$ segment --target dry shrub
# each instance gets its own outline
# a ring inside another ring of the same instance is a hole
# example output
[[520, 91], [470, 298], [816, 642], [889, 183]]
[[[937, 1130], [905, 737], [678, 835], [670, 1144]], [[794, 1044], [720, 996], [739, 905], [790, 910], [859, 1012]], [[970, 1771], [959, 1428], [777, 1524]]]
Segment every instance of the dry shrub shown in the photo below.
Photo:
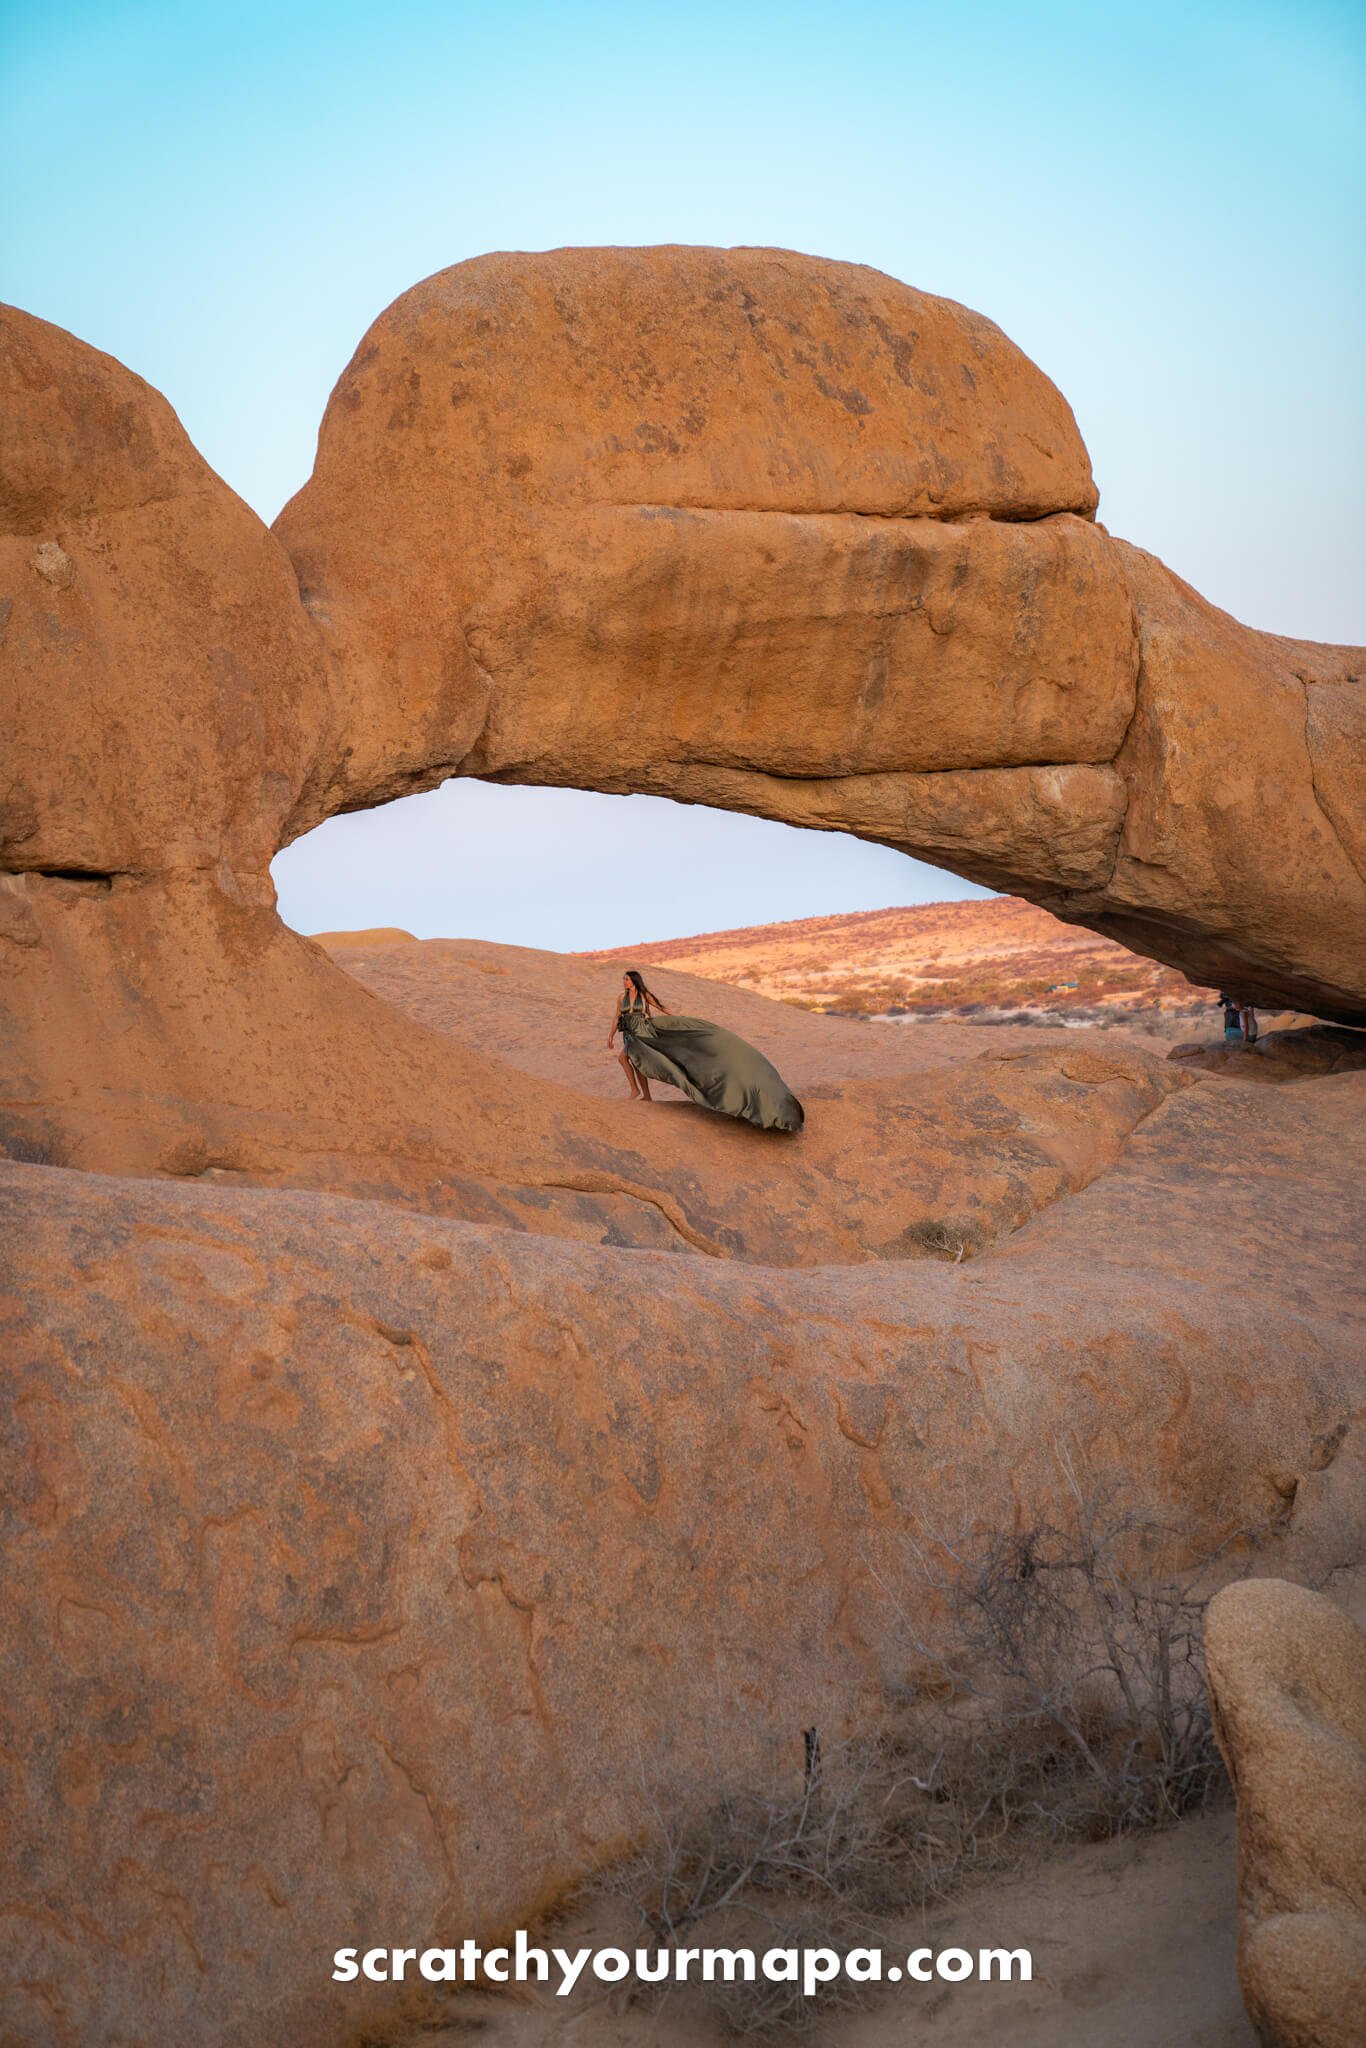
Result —
[[448, 2040], [451, 2023], [450, 1999], [431, 1986], [405, 1985], [393, 1998], [386, 2010], [369, 2015], [346, 2034], [339, 2048], [419, 2048], [444, 2034]]
[[[908, 1547], [904, 1580], [892, 1596], [909, 1678], [891, 1695], [874, 1733], [831, 1744], [809, 1731], [804, 1759], [795, 1738], [772, 1753], [766, 1778], [739, 1791], [676, 1786], [667, 1801], [647, 1783], [650, 1824], [636, 1849], [595, 1878], [592, 1890], [628, 1906], [648, 1947], [886, 1947], [893, 1923], [1017, 1862], [1031, 1846], [1064, 1835], [1096, 1838], [1170, 1823], [1221, 1795], [1225, 1781], [1211, 1726], [1201, 1655], [1202, 1615], [1217, 1586], [1246, 1571], [1256, 1551], [1248, 1531], [1200, 1547], [1161, 1509], [1137, 1505], [1118, 1485], [1083, 1483], [1067, 1454], [1059, 1451], [1057, 1511], [1010, 1532], [925, 1536]], [[808, 2002], [797, 1985], [739, 1982], [635, 1989], [637, 1998], [683, 1997], [741, 2038], [798, 2037], [866, 1993], [841, 1977]]]
[[980, 1227], [960, 1219], [946, 1218], [927, 1218], [907, 1225], [900, 1238], [908, 1250], [913, 1247], [933, 1257], [959, 1263], [973, 1255], [981, 1240]]
[[[684, 1948], [829, 1948], [841, 1953], [878, 1941], [879, 1921], [868, 1900], [883, 1889], [874, 1876], [886, 1859], [895, 1807], [888, 1799], [887, 1752], [874, 1742], [844, 1744], [827, 1760], [813, 1741], [802, 1770], [774, 1746], [764, 1782], [706, 1797], [676, 1790], [667, 1805], [647, 1786], [652, 1825], [634, 1850], [597, 1875], [589, 1891], [630, 1908], [639, 1945], [672, 1954]], [[799, 2038], [838, 2010], [847, 2010], [867, 1996], [863, 1987], [840, 1976], [809, 1999], [798, 1982], [770, 1982], [757, 1972], [754, 1979], [634, 1987], [635, 1999], [658, 2005], [679, 1998], [737, 2038]]]
[[980, 1537], [939, 1535], [913, 1544], [909, 1586], [918, 1610], [939, 1616], [933, 1640], [910, 1621], [905, 1598], [897, 1604], [921, 1678], [953, 1704], [960, 1737], [974, 1728], [985, 1780], [997, 1775], [1008, 1807], [1051, 1831], [1099, 1836], [1168, 1823], [1206, 1803], [1225, 1782], [1210, 1719], [1201, 1649], [1205, 1607], [1221, 1584], [1248, 1571], [1260, 1533], [1239, 1527], [1221, 1540], [1193, 1546], [1189, 1530], [1158, 1508], [1138, 1504], [1124, 1482], [1082, 1479], [1069, 1453], [1058, 1449], [1054, 1460], [1061, 1484], [1054, 1511], [1021, 1527]]

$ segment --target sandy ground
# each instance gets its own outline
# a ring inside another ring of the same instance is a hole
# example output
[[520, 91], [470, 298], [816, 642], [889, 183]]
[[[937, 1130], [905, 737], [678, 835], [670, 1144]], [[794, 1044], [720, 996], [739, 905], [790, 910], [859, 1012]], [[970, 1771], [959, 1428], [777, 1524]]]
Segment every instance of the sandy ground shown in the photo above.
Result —
[[[1232, 1811], [1222, 1811], [1166, 1833], [1052, 1851], [1014, 1878], [977, 1889], [942, 1912], [889, 1929], [884, 1951], [925, 1945], [1029, 1947], [1035, 1974], [1030, 1984], [884, 1986], [864, 2011], [833, 2016], [820, 2037], [837, 2048], [1256, 2048], [1256, 2039], [1241, 2006], [1235, 1968], [1234, 1825]], [[415, 2048], [464, 2048], [474, 2038], [485, 2048], [713, 2048], [723, 2037], [703, 2016], [675, 2001], [657, 2013], [626, 2007], [624, 1997], [597, 1985], [563, 2000], [527, 1993], [460, 1997], [452, 2024], [411, 2037]], [[608, 1923], [581, 1914], [553, 1938], [564, 1947], [619, 1939]]]

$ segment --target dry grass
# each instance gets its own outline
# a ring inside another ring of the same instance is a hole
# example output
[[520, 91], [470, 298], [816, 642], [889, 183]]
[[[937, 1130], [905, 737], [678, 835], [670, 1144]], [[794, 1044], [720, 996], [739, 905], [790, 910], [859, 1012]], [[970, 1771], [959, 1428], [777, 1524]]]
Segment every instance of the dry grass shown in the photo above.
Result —
[[[1168, 1825], [1226, 1796], [1226, 1780], [1212, 1731], [1201, 1650], [1204, 1612], [1217, 1587], [1247, 1572], [1277, 1528], [1229, 1528], [1223, 1540], [1193, 1542], [1189, 1526], [1127, 1485], [1095, 1481], [1059, 1446], [1049, 1512], [993, 1531], [965, 1511], [958, 1529], [923, 1529], [905, 1544], [894, 1585], [877, 1576], [888, 1599], [899, 1681], [886, 1692], [877, 1727], [853, 1737], [811, 1729], [768, 1744], [763, 1767], [735, 1783], [735, 1757], [754, 1754], [754, 1728], [735, 1722], [713, 1730], [714, 1765], [681, 1782], [663, 1760], [642, 1762], [638, 1796], [646, 1821], [633, 1848], [597, 1874], [567, 1907], [607, 1908], [629, 1924], [612, 1943], [658, 1950], [892, 1947], [906, 1918], [1017, 1866], [1049, 1840], [1095, 1839]], [[841, 1976], [808, 2000], [799, 1984], [760, 1977], [708, 1983], [622, 1985], [617, 1995], [654, 2008], [673, 2000], [699, 2022], [746, 2041], [813, 2036], [873, 1991]], [[360, 2048], [421, 2041], [421, 2033], [368, 2036]]]
[[980, 1230], [972, 1224], [952, 1219], [925, 1219], [908, 1225], [897, 1242], [899, 1247], [904, 1244], [907, 1251], [915, 1248], [932, 1257], [959, 1263], [972, 1256], [980, 1242]]
[[[902, 1583], [890, 1590], [908, 1674], [873, 1733], [829, 1744], [810, 1731], [803, 1770], [795, 1742], [773, 1751], [766, 1777], [739, 1791], [676, 1786], [668, 1800], [647, 1785], [651, 1822], [634, 1851], [596, 1879], [592, 1890], [625, 1904], [647, 1946], [884, 1946], [894, 1922], [1018, 1863], [1031, 1846], [1062, 1836], [1093, 1838], [1168, 1824], [1224, 1795], [1225, 1779], [1210, 1723], [1201, 1652], [1203, 1611], [1218, 1585], [1246, 1570], [1256, 1551], [1247, 1532], [1196, 1549], [1171, 1517], [1114, 1489], [1084, 1482], [1061, 1451], [1056, 1513], [1022, 1529], [922, 1536], [908, 1546]], [[795, 1984], [736, 1983], [636, 1991], [641, 1999], [682, 1998], [737, 2038], [762, 2039], [809, 2034], [862, 1992], [843, 1978], [809, 2003]]]
[[635, 959], [641, 952], [662, 972], [678, 967], [805, 1008], [844, 1015], [931, 1017], [997, 1022], [1009, 1015], [1026, 1022], [1084, 1020], [1125, 1023], [1146, 1019], [1170, 1030], [1178, 1019], [1214, 1021], [1213, 992], [1194, 987], [1178, 972], [1012, 897], [914, 906], [721, 932], [589, 955], [597, 959]]
[[423, 2044], [448, 2033], [452, 2025], [451, 2001], [432, 1987], [411, 1985], [396, 1994], [387, 2010], [360, 2022], [355, 2029], [347, 2033], [339, 2048], [423, 2048]]
[[920, 1680], [964, 1708], [959, 1724], [977, 1728], [1016, 1781], [1011, 1796], [1018, 1816], [1057, 1832], [1103, 1835], [1167, 1823], [1206, 1803], [1224, 1779], [1208, 1709], [1201, 1647], [1204, 1611], [1218, 1586], [1247, 1571], [1256, 1554], [1257, 1533], [1237, 1528], [1219, 1543], [1193, 1548], [1188, 1530], [1170, 1514], [1135, 1502], [1131, 1487], [1081, 1477], [1066, 1450], [1054, 1452], [1061, 1487], [1053, 1514], [1005, 1533], [924, 1537], [912, 1546], [910, 1581], [914, 1612], [940, 1616], [932, 1639], [914, 1623], [904, 1595], [899, 1610]]

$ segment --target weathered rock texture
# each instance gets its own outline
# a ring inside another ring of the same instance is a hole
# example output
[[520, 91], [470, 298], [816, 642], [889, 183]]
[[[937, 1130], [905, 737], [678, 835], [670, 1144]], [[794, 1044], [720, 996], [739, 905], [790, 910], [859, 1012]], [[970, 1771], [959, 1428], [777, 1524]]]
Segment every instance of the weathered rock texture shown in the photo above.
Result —
[[[579, 964], [584, 1066], [550, 1073], [536, 1013], [493, 996], [470, 1031], [471, 984], [425, 946], [348, 949], [355, 973], [279, 923], [267, 873], [272, 850], [325, 814], [464, 772], [664, 791], [881, 836], [1014, 886], [1253, 994], [1361, 1018], [1360, 878], [1343, 851], [1355, 827], [1360, 690], [1337, 655], [1250, 636], [1095, 526], [1088, 465], [1063, 401], [988, 322], [865, 273], [762, 252], [656, 252], [494, 259], [432, 281], [386, 314], [336, 393], [313, 482], [280, 523], [296, 564], [197, 458], [162, 401], [126, 371], [40, 322], [6, 313], [0, 617], [0, 1202], [5, 1630], [0, 1639], [8, 2038], [68, 2048], [331, 2048], [340, 2016], [326, 1961], [347, 1936], [414, 1941], [522, 1915], [633, 1824], [640, 1748], [659, 1738], [692, 1775], [712, 1752], [720, 1698], [736, 1768], [763, 1735], [853, 1720], [896, 1649], [879, 1583], [942, 1512], [998, 1527], [1046, 1488], [1060, 1433], [1103, 1475], [1132, 1469], [1200, 1529], [1265, 1525], [1318, 1556], [1337, 1531], [1362, 1324], [1349, 1281], [1361, 1238], [1360, 1075], [1272, 1091], [1185, 1072], [1134, 1046], [906, 1037], [904, 1064], [812, 1053], [806, 1133], [786, 1146], [683, 1105], [646, 1111], [596, 1093], [615, 972]], [[840, 1029], [725, 991], [704, 1006], [758, 1039]]]
[[654, 790], [880, 837], [1010, 886], [1246, 994], [1366, 1019], [1361, 877], [1345, 854], [1357, 828], [1362, 690], [1338, 655], [1249, 634], [1095, 526], [1087, 456], [1060, 395], [988, 321], [869, 272], [776, 253], [662, 250], [483, 259], [428, 281], [383, 316], [338, 387], [323, 426], [316, 476], [280, 519], [286, 552], [198, 459], [163, 401], [121, 366], [21, 313], [0, 320], [7, 439], [0, 699], [6, 742], [0, 815], [0, 1143], [14, 1155], [113, 1171], [232, 1172], [375, 1192], [398, 1188], [465, 1215], [528, 1219], [502, 1187], [525, 1180], [548, 1228], [620, 1229], [655, 1244], [692, 1168], [652, 1135], [620, 1158], [618, 1131], [576, 1104], [528, 1105], [489, 1062], [449, 1063], [427, 1034], [394, 1023], [276, 919], [266, 864], [278, 844], [330, 812], [465, 773]]
[[[302, 793], [331, 708], [316, 634], [299, 607], [290, 565], [255, 515], [206, 467], [164, 399], [125, 367], [43, 321], [0, 307], [0, 871], [32, 877], [87, 876], [93, 886], [147, 874], [205, 874], [225, 896], [272, 902], [266, 870]], [[27, 929], [13, 883], [5, 907], [11, 931]]]
[[1333, 1602], [1298, 1585], [1272, 1580], [1228, 1587], [1215, 1597], [1207, 1617], [1206, 1656], [1219, 1740], [1236, 1787], [1239, 1831], [1240, 1975], [1246, 2004], [1265, 2048], [1356, 2048], [1366, 2012], [1366, 1636]]
[[1223, 1074], [1240, 1081], [1282, 1083], [1356, 1071], [1366, 1066], [1366, 1038], [1352, 1029], [1316, 1025], [1294, 1029], [1265, 1031], [1251, 1044], [1225, 1041], [1218, 1034], [1204, 1041], [1178, 1044], [1167, 1056], [1185, 1067]]
[[[266, 862], [297, 816], [342, 800], [335, 774], [368, 741], [360, 712], [328, 694], [335, 680], [281, 547], [197, 458], [163, 402], [128, 372], [41, 322], [5, 315], [3, 359], [16, 451], [4, 502], [13, 532], [4, 545], [15, 592], [2, 647], [9, 800], [0, 852], [0, 1147], [14, 1157], [103, 1171], [278, 1181], [405, 1199], [437, 1211], [533, 1229], [781, 1263], [899, 1255], [908, 1228], [929, 1215], [968, 1212], [983, 1242], [1103, 1167], [1134, 1123], [1183, 1080], [1132, 1051], [1085, 1070], [1062, 1053], [962, 1079], [935, 1105], [883, 1087], [833, 1107], [795, 1163], [767, 1151], [737, 1175], [734, 1131], [626, 1116], [561, 1088], [529, 1097], [503, 1064], [394, 1015], [276, 917]], [[587, 1051], [597, 1061], [615, 976], [602, 969]], [[954, 1133], [968, 1115], [992, 1135], [968, 1158]]]
[[[10, 1403], [0, 1487], [7, 1623], [0, 1645], [0, 1752], [13, 1775], [6, 1883], [13, 1979], [0, 2036], [63, 2047], [332, 2048], [364, 1994], [328, 1983], [331, 1949], [353, 1939], [417, 1943], [520, 1919], [640, 1820], [642, 1791], [745, 1765], [764, 1736], [847, 1725], [907, 1666], [895, 1608], [912, 1541], [1010, 1525], [1058, 1485], [1051, 1444], [1208, 1532], [1253, 1526], [1322, 1557], [1353, 1511], [1350, 1432], [1364, 1319], [1344, 1280], [1363, 1224], [1360, 1126], [1318, 1093], [1201, 1081], [1151, 1115], [1111, 1171], [979, 1259], [797, 1273], [550, 1239], [310, 1193], [159, 1183], [0, 1165], [0, 1331]], [[1260, 1200], [1239, 1170], [1255, 1145]]]
[[867, 270], [773, 251], [658, 249], [485, 257], [439, 274], [397, 300], [364, 339], [327, 408], [313, 478], [276, 522], [333, 660], [346, 747], [327, 762], [294, 824], [463, 771], [497, 779], [655, 792], [881, 839], [1017, 893], [1258, 1001], [1366, 1023], [1366, 695], [1359, 654], [1256, 634], [1214, 609], [1155, 561], [1096, 527], [1088, 456], [1058, 392], [989, 321]]

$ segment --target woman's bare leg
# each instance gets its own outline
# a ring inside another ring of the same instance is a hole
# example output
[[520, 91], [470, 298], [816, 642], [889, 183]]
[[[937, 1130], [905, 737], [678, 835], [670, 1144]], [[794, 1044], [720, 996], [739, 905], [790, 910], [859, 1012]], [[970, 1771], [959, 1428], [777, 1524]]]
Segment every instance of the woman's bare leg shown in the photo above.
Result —
[[623, 1051], [618, 1057], [630, 1084], [633, 1099], [637, 1098], [652, 1102], [648, 1080], [634, 1066]]

